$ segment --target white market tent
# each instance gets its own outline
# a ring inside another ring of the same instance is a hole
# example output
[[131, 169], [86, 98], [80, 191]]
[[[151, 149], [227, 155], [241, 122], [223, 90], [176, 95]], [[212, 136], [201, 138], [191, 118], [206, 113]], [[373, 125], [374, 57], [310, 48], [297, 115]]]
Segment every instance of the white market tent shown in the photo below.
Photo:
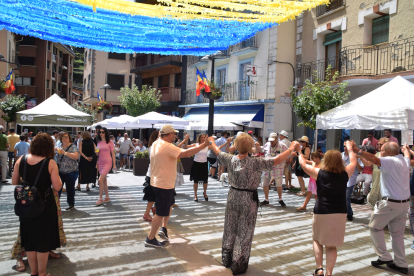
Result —
[[414, 84], [399, 76], [398, 76], [387, 83], [367, 94], [345, 104], [325, 112], [317, 116], [316, 125], [316, 129], [354, 129], [365, 130], [374, 129], [378, 130], [387, 129], [401, 130], [406, 131], [414, 129]]
[[91, 126], [92, 116], [83, 112], [79, 111], [71, 106], [69, 104], [56, 94], [55, 94], [50, 97], [34, 108], [18, 112], [16, 113], [17, 119], [17, 124], [28, 126], [54, 126], [77, 127]]
[[[216, 121], [218, 120], [214, 120], [214, 124], [213, 127], [214, 131], [219, 130], [241, 130], [244, 128], [241, 126], [239, 126], [232, 123], [228, 121], [222, 120]], [[185, 128], [188, 130], [208, 130], [208, 121], [201, 121], [199, 122], [190, 122], [190, 125]]]
[[189, 125], [189, 121], [183, 119], [178, 117], [174, 117], [162, 114], [155, 112], [149, 112], [145, 114], [133, 118], [135, 119], [130, 122], [130, 123], [135, 124], [143, 124], [160, 125], [164, 125], [181, 126], [187, 126]]

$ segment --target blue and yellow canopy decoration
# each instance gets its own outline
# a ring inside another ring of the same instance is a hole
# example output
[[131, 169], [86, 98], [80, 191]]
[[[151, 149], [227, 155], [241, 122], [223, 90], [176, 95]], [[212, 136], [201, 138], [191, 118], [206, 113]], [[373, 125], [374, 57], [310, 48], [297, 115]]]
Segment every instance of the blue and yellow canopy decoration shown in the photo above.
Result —
[[118, 0], [0, 0], [1, 15], [0, 20], [0, 29], [4, 28], [13, 32], [80, 47], [85, 47], [108, 52], [129, 53], [137, 52], [170, 55], [200, 55], [210, 54], [228, 47], [252, 36], [256, 33], [277, 24], [294, 18], [305, 10], [310, 9], [322, 4], [328, 4], [330, 0], [305, 0], [301, 1], [275, 0], [158, 0], [158, 4], [154, 5]]

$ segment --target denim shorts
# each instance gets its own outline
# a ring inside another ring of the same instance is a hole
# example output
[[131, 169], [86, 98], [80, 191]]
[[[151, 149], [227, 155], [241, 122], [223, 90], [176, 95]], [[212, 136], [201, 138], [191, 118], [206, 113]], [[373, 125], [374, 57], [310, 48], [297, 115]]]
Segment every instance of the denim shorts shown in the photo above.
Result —
[[14, 158], [14, 152], [8, 152], [8, 158], [10, 159]]

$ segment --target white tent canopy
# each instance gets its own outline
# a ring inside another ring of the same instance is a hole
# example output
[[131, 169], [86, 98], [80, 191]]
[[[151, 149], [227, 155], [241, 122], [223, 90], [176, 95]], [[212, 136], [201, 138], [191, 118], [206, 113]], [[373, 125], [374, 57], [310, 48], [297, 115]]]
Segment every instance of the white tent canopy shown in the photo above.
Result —
[[149, 112], [145, 114], [133, 118], [135, 119], [131, 122], [129, 123], [136, 124], [141, 124], [168, 125], [177, 126], [181, 125], [183, 126], [187, 126], [189, 125], [189, 121], [182, 119], [178, 117], [174, 117], [162, 114], [155, 112]]
[[414, 84], [399, 76], [398, 76], [387, 83], [367, 94], [345, 104], [325, 112], [317, 116], [316, 125], [316, 129], [358, 129], [363, 130], [374, 129], [379, 130], [383, 129], [406, 130], [410, 130], [414, 129]]
[[[228, 121], [222, 120], [214, 120], [214, 123], [213, 128], [215, 131], [218, 130], [242, 130], [243, 128]], [[199, 122], [191, 122], [189, 126], [187, 126], [186, 130], [208, 130], [208, 121], [201, 121]]]
[[92, 116], [83, 112], [79, 111], [71, 106], [60, 97], [56, 93], [50, 97], [34, 108], [18, 112], [17, 113], [17, 124], [28, 126], [57, 126], [76, 127], [87, 126], [91, 125]]

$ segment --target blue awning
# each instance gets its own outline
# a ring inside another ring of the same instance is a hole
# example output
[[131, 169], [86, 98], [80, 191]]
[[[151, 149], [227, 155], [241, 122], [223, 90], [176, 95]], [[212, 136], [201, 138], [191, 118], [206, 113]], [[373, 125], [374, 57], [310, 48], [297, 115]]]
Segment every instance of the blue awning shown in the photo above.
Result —
[[[263, 128], [264, 114], [264, 110], [265, 108], [263, 104], [259, 105], [251, 105], [229, 106], [216, 106], [214, 110], [214, 120], [224, 120], [238, 125], [242, 125], [248, 127], [259, 128]], [[190, 121], [208, 121], [208, 107], [202, 107], [200, 108], [191, 108], [185, 115], [183, 119]]]

